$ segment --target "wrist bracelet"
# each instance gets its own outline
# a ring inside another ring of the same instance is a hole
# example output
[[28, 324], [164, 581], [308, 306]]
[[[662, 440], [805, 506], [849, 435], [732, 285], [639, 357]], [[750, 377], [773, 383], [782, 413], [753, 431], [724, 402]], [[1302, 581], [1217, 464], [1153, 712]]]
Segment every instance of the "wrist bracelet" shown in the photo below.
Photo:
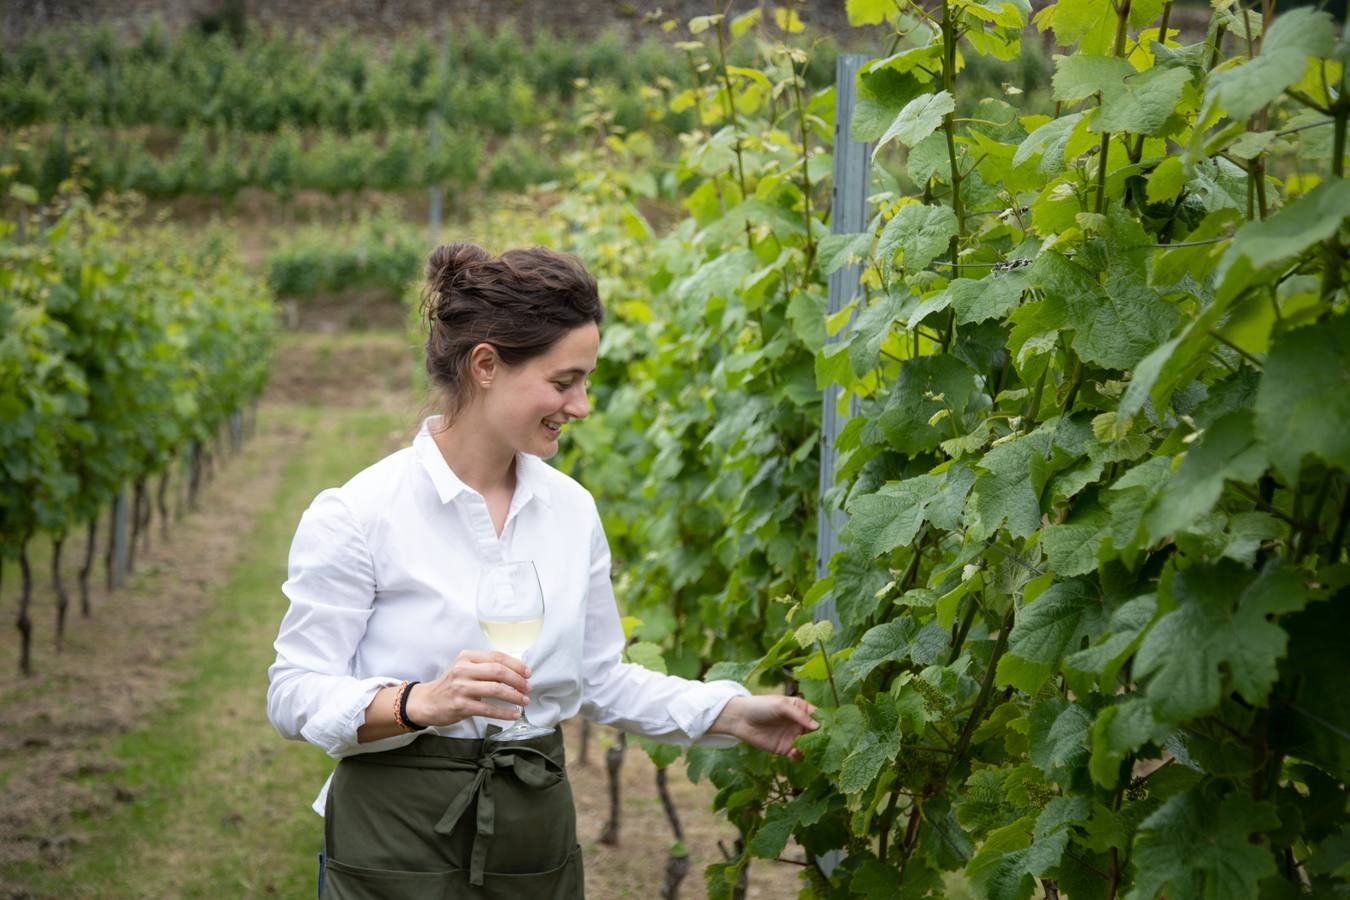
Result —
[[413, 722], [407, 712], [407, 700], [412, 688], [421, 682], [413, 681], [403, 683], [398, 699], [396, 718], [400, 725], [409, 731], [417, 731], [422, 730], [426, 727]]
[[408, 687], [408, 682], [404, 681], [400, 685], [396, 687], [393, 699], [393, 717], [396, 724], [399, 728], [405, 731], [409, 730], [404, 719], [403, 719], [401, 710], [403, 703], [403, 698]]

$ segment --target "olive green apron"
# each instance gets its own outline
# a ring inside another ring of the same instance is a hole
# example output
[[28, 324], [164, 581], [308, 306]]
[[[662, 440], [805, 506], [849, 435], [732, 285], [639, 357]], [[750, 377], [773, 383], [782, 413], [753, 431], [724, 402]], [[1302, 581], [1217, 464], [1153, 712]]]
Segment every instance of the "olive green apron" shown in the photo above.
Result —
[[566, 778], [561, 731], [537, 738], [506, 742], [448, 738], [425, 734], [400, 749], [343, 758], [337, 767], [326, 803], [324, 860], [319, 893], [324, 900], [406, 900], [521, 900], [580, 900], [585, 894], [571, 788]]

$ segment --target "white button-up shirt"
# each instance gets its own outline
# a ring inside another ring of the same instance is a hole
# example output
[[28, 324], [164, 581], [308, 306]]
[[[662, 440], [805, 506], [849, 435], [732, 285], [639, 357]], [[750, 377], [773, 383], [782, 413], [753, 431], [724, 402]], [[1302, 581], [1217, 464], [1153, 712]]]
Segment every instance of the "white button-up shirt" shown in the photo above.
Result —
[[[359, 744], [356, 732], [373, 697], [381, 688], [407, 680], [434, 681], [464, 649], [492, 650], [478, 624], [474, 593], [481, 567], [490, 562], [532, 560], [536, 565], [545, 598], [544, 625], [526, 657], [531, 667], [529, 721], [547, 727], [577, 714], [670, 743], [729, 746], [734, 739], [704, 735], [731, 697], [749, 693], [734, 681], [698, 682], [660, 674], [621, 660], [624, 639], [610, 579], [610, 553], [593, 498], [582, 486], [535, 456], [517, 454], [515, 490], [500, 538], [495, 531], [484, 498], [454, 475], [429, 432], [438, 417], [427, 419], [412, 444], [365, 469], [341, 487], [322, 491], [303, 515], [292, 544], [284, 593], [291, 600], [275, 641], [276, 661], [269, 669], [268, 716], [282, 736], [310, 741], [335, 758], [395, 748], [413, 741], [417, 732]], [[449, 737], [481, 737], [489, 720], [473, 718], [427, 731]], [[313, 803], [322, 815], [331, 775]]]

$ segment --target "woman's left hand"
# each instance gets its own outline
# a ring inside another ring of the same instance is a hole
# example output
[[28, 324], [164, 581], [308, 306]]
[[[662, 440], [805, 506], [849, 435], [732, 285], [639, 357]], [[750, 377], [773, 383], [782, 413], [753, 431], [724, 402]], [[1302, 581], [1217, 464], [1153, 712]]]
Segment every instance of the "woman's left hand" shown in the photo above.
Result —
[[710, 733], [729, 734], [757, 748], [798, 761], [802, 759], [802, 752], [794, 746], [795, 740], [803, 733], [816, 730], [820, 725], [811, 718], [816, 708], [803, 698], [780, 695], [735, 696], [726, 704], [710, 729]]

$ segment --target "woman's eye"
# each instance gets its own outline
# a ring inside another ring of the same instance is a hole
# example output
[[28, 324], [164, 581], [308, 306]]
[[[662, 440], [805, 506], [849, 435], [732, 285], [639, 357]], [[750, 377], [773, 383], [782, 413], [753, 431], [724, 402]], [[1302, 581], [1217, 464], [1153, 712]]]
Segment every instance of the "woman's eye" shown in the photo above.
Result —
[[555, 382], [555, 385], [560, 392], [566, 392], [567, 389], [571, 387], [571, 383]]

